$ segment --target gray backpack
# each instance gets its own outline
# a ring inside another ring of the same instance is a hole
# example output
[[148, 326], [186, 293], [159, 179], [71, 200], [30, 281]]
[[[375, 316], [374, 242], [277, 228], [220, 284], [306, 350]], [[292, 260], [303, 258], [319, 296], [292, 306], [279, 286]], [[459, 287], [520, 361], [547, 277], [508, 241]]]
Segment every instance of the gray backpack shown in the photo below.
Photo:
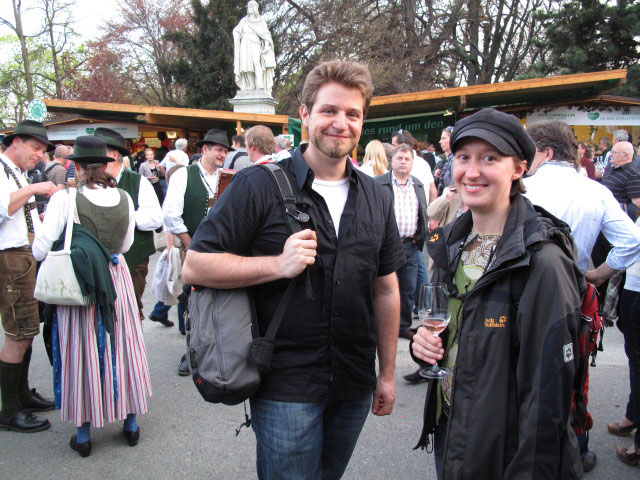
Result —
[[[185, 323], [187, 346], [186, 355], [193, 381], [206, 402], [236, 405], [250, 398], [260, 386], [260, 375], [270, 369], [274, 339], [297, 281], [297, 277], [290, 281], [277, 307], [265, 337], [259, 337], [253, 300], [247, 289], [243, 288], [225, 290], [221, 289], [193, 287], [189, 299], [187, 319]], [[303, 230], [301, 224], [309, 221], [308, 214], [298, 211], [295, 197], [287, 174], [275, 163], [258, 166], [269, 170], [278, 188], [288, 222], [293, 233]]]

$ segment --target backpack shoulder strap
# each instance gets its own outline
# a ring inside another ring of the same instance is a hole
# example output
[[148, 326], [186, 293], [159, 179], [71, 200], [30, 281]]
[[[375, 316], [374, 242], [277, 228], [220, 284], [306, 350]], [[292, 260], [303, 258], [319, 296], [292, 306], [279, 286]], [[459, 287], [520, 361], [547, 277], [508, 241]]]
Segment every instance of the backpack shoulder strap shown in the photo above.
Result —
[[230, 163], [229, 167], [230, 169], [234, 169], [235, 163], [238, 158], [245, 156], [247, 156], [247, 153], [242, 151], [238, 151], [233, 157]]

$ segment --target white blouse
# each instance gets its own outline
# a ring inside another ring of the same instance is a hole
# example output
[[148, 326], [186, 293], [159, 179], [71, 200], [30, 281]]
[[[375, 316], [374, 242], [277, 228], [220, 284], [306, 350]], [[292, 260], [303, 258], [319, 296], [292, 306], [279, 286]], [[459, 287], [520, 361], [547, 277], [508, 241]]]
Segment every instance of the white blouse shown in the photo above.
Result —
[[[32, 249], [35, 259], [39, 261], [43, 260], [51, 249], [54, 242], [58, 240], [66, 225], [69, 206], [69, 196], [66, 190], [61, 190], [53, 195], [48, 203], [42, 227], [36, 235]], [[103, 188], [99, 187], [92, 189], [84, 187], [82, 192], [86, 199], [95, 205], [105, 207], [111, 207], [117, 205], [121, 199], [117, 188]], [[124, 253], [128, 251], [133, 241], [135, 226], [135, 220], [133, 203], [131, 197], [126, 193], [129, 209], [129, 224], [119, 253]]]

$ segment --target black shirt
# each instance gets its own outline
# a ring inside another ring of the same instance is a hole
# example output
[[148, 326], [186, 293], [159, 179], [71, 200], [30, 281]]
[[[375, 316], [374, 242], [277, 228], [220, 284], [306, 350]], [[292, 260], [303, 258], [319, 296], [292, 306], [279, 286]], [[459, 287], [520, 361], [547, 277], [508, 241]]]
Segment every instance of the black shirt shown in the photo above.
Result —
[[602, 183], [610, 190], [617, 201], [624, 205], [631, 203], [631, 199], [636, 198], [640, 198], [640, 172], [633, 162], [629, 162], [614, 169], [603, 177]]
[[[300, 402], [324, 401], [329, 393], [341, 399], [372, 392], [376, 382], [375, 362], [376, 348], [376, 335], [372, 291], [374, 278], [394, 273], [405, 263], [394, 215], [391, 195], [371, 178], [347, 165], [350, 189], [340, 222], [340, 237], [336, 238], [334, 225], [324, 199], [311, 188], [314, 176], [298, 148], [292, 157], [278, 163], [289, 175], [301, 209], [309, 213], [318, 241], [316, 263], [309, 268], [313, 298], [307, 298], [304, 280], [298, 282], [276, 337], [271, 369], [264, 377], [257, 396], [279, 401]], [[240, 170], [196, 231], [190, 249], [200, 252], [229, 252], [244, 256], [263, 256], [280, 254], [287, 239], [291, 234], [275, 184], [265, 168], [257, 166]], [[265, 334], [272, 316], [289, 280], [283, 279], [249, 288], [254, 296], [260, 333]]]

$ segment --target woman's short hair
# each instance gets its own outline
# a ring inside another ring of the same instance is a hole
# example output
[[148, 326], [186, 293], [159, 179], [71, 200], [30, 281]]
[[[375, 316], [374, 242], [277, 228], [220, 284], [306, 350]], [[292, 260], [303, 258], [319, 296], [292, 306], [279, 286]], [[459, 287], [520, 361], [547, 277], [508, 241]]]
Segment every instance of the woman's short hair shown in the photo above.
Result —
[[316, 66], [306, 77], [302, 92], [302, 102], [310, 113], [312, 111], [318, 92], [323, 85], [330, 83], [336, 83], [347, 88], [354, 88], [360, 91], [363, 97], [363, 114], [366, 116], [373, 94], [373, 86], [370, 73], [368, 67], [361, 63], [336, 60], [324, 62]]

